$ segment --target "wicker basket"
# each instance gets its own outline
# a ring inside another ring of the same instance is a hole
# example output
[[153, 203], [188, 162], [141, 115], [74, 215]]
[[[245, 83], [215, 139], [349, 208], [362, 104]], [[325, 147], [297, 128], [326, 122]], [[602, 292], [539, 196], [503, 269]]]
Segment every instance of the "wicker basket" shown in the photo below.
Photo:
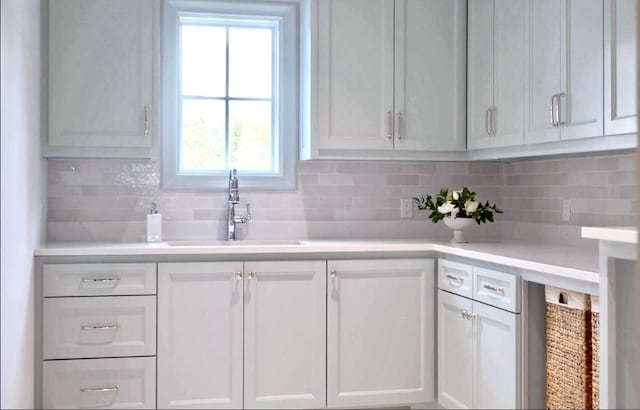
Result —
[[600, 320], [599, 297], [595, 296], [591, 296], [591, 330], [592, 352], [592, 407], [595, 409], [599, 409], [599, 381], [600, 383], [599, 374], [599, 336]]
[[591, 319], [588, 296], [547, 286], [545, 289], [546, 301], [546, 408], [551, 409], [580, 408], [587, 409], [592, 407], [591, 352]]

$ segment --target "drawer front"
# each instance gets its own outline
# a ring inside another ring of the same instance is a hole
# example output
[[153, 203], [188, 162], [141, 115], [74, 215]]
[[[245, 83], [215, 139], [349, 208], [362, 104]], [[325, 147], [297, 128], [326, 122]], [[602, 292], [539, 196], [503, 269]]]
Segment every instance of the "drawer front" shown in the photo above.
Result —
[[156, 263], [97, 263], [95, 264], [43, 264], [43, 293], [45, 297], [66, 296], [119, 295], [139, 295], [156, 293]]
[[135, 356], [156, 355], [156, 296], [115, 296], [113, 297], [64, 298], [52, 298], [44, 299], [43, 310], [43, 359], [50, 359]]
[[132, 408], [150, 409], [155, 408], [155, 384], [156, 362], [155, 357], [138, 358], [100, 359], [49, 361], [43, 363], [43, 384], [42, 388], [43, 398], [43, 407], [48, 409], [61, 408], [71, 409], [80, 408]]
[[472, 266], [444, 259], [439, 259], [438, 264], [438, 287], [443, 290], [457, 294], [465, 297], [472, 298]]
[[520, 313], [520, 277], [512, 274], [477, 267], [473, 267], [474, 278], [473, 299], [497, 307], [516, 313]]

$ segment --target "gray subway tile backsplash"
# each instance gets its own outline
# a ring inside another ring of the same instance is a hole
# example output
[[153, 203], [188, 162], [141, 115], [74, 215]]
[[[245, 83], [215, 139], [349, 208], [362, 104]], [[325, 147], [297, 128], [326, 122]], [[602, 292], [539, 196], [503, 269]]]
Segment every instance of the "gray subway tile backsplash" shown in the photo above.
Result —
[[[241, 200], [252, 203], [253, 219], [266, 223], [272, 221], [356, 221], [377, 224], [400, 219], [400, 199], [427, 194], [435, 195], [441, 187], [458, 188], [465, 184], [478, 193], [478, 199], [497, 203], [505, 212], [497, 218], [504, 221], [545, 223], [574, 226], [585, 225], [629, 225], [629, 216], [635, 216], [635, 154], [622, 154], [584, 157], [518, 161], [510, 163], [385, 162], [365, 161], [300, 161], [297, 166], [298, 186], [296, 191], [267, 193], [242, 190], [242, 174], [240, 178]], [[142, 223], [152, 201], [156, 201], [165, 218], [172, 221], [223, 221], [226, 216], [226, 192], [205, 193], [164, 191], [160, 188], [160, 174], [158, 161], [115, 159], [50, 159], [48, 163], [48, 222], [58, 230], [61, 224], [68, 222], [99, 223]], [[562, 221], [562, 200], [570, 200], [572, 212], [570, 221]], [[414, 210], [413, 220], [427, 220], [427, 213]]]

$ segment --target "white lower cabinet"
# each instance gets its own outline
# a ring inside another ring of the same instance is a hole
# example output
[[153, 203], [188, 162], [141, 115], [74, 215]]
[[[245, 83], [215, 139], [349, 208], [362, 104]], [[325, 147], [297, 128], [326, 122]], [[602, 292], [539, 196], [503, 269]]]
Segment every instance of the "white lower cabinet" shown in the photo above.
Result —
[[434, 401], [435, 374], [434, 369], [434, 308], [435, 290], [434, 264], [432, 259], [386, 259], [382, 260], [336, 260], [328, 262], [327, 311], [327, 406], [332, 407], [393, 405], [428, 402]]
[[325, 365], [325, 281], [326, 263], [322, 261], [288, 261], [284, 262], [221, 262], [159, 263], [158, 294], [158, 408], [313, 408], [324, 407]]
[[[443, 290], [438, 290], [438, 403], [446, 408], [505, 408], [514, 409], [521, 408], [521, 320], [518, 303], [514, 303], [512, 312]], [[487, 284], [488, 270], [474, 267], [473, 282], [482, 283], [482, 288], [489, 288], [499, 294], [509, 294], [512, 289], [519, 291], [519, 286], [510, 287], [498, 285], [502, 282], [519, 284], [519, 278], [500, 272], [492, 272], [497, 277]]]
[[156, 368], [155, 357], [132, 357], [129, 358], [44, 361], [43, 366], [43, 382], [42, 407], [46, 409], [105, 408], [145, 409], [155, 409], [155, 378]]

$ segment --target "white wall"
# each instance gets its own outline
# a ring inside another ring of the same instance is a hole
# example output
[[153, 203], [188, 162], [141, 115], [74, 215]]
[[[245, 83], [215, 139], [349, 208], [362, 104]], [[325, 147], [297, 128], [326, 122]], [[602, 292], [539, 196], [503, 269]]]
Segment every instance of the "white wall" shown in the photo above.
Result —
[[3, 0], [0, 4], [1, 94], [1, 207], [0, 223], [1, 229], [1, 332], [0, 355], [1, 377], [0, 408], [33, 408], [34, 370], [34, 342], [33, 249], [43, 237], [43, 194], [45, 162], [40, 159], [41, 105], [40, 86], [41, 77], [40, 0]]

